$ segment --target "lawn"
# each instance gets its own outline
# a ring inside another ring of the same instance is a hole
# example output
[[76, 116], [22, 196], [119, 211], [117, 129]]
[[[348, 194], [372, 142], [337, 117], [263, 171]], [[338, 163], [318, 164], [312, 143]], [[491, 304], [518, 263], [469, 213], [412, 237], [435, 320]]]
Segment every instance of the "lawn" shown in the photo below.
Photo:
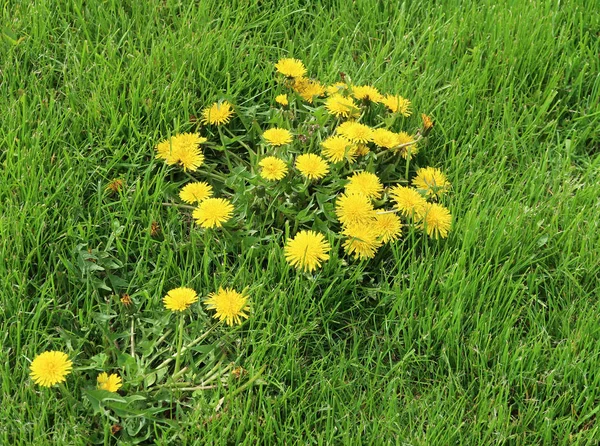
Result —
[[[600, 230], [600, 15], [595, 1], [316, 1], [271, 1], [8, 0], [0, 10], [0, 322], [2, 330], [0, 444], [283, 444], [530, 445], [597, 444], [600, 440]], [[155, 159], [155, 145], [175, 132], [196, 131], [202, 108], [224, 98], [242, 109], [272, 106], [282, 87], [275, 81], [274, 65], [281, 56], [302, 59], [310, 74], [329, 85], [341, 76], [410, 98], [414, 112], [407, 127], [418, 125], [420, 113], [430, 114], [435, 123], [427, 144], [413, 161], [415, 166], [435, 166], [445, 172], [453, 188], [446, 201], [454, 220], [448, 239], [405, 236], [367, 263], [344, 256], [338, 241], [332, 259], [311, 275], [287, 266], [282, 249], [288, 234], [259, 229], [257, 237], [233, 245], [230, 238], [198, 228], [187, 210], [174, 205], [180, 186], [191, 178]], [[161, 300], [169, 288], [192, 286], [202, 298], [223, 285], [246, 290], [251, 299], [251, 316], [240, 326], [231, 327], [211, 321], [202, 304], [194, 308], [186, 327], [185, 343], [204, 336], [184, 357], [210, 385], [206, 389], [146, 391], [161, 376], [139, 374], [157, 364], [147, 359], [172, 345], [178, 318], [166, 313]], [[30, 377], [30, 361], [45, 350], [64, 351], [75, 365], [63, 387], [41, 388]], [[124, 383], [116, 402], [93, 400], [98, 372], [118, 372]], [[106, 189], [114, 178], [124, 182], [115, 194]], [[125, 293], [133, 300], [129, 307], [120, 302]]]

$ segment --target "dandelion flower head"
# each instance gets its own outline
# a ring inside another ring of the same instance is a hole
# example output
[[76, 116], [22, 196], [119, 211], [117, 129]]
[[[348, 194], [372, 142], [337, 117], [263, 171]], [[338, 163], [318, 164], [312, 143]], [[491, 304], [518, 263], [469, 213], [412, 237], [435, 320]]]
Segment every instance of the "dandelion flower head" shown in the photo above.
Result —
[[105, 390], [113, 393], [118, 391], [122, 386], [122, 380], [120, 376], [116, 374], [111, 374], [109, 375], [105, 372], [102, 373], [97, 376], [97, 387], [101, 390]]
[[50, 387], [58, 383], [64, 382], [67, 375], [72, 371], [72, 363], [69, 359], [67, 354], [57, 351], [46, 351], [35, 357], [30, 366], [30, 375], [34, 382], [39, 385], [45, 387]]
[[325, 107], [329, 113], [337, 117], [341, 117], [345, 118], [354, 117], [358, 115], [359, 109], [357, 105], [352, 98], [346, 97], [339, 94], [335, 94], [328, 97], [325, 101]]
[[446, 238], [451, 227], [452, 217], [450, 211], [445, 207], [437, 203], [427, 203], [423, 211], [420, 227], [426, 231], [429, 236], [436, 239], [439, 238]]
[[323, 155], [333, 162], [340, 162], [347, 159], [348, 161], [353, 162], [356, 158], [357, 146], [345, 137], [337, 135], [329, 137], [321, 143], [323, 149], [322, 151]]
[[205, 124], [217, 125], [227, 124], [230, 120], [233, 114], [232, 107], [230, 103], [226, 101], [213, 103], [211, 106], [205, 108], [202, 112], [202, 122]]
[[305, 75], [307, 71], [305, 67], [301, 61], [297, 59], [291, 58], [281, 58], [275, 65], [276, 70], [280, 73], [287, 77], [296, 78], [301, 78]]
[[[412, 136], [405, 132], [403, 131], [396, 134], [397, 138], [396, 145], [393, 150], [401, 155], [405, 159], [409, 160], [415, 155], [419, 152], [419, 148]], [[397, 146], [404, 146], [398, 148]]]
[[329, 252], [331, 248], [329, 243], [322, 234], [312, 231], [303, 230], [296, 234], [294, 238], [288, 240], [284, 249], [286, 261], [296, 268], [310, 272], [321, 266], [322, 262], [329, 259]]
[[263, 133], [263, 137], [267, 142], [273, 146], [280, 146], [285, 144], [289, 144], [292, 140], [292, 135], [290, 131], [285, 129], [279, 128], [272, 128], [267, 130]]
[[305, 78], [298, 78], [293, 81], [292, 87], [303, 99], [312, 104], [314, 96], [323, 96], [325, 92], [325, 88], [320, 82]]
[[384, 214], [377, 214], [374, 225], [375, 229], [379, 236], [380, 240], [384, 243], [392, 242], [398, 239], [402, 233], [402, 224], [400, 218], [394, 213], [386, 213]]
[[412, 113], [410, 109], [411, 101], [401, 96], [398, 96], [389, 94], [379, 100], [393, 113], [399, 112], [398, 113], [405, 117], [409, 117]]
[[338, 82], [326, 87], [326, 93], [329, 95], [339, 94], [343, 92], [343, 91], [347, 89], [347, 84], [343, 82]]
[[397, 209], [405, 216], [413, 216], [417, 218], [420, 218], [427, 203], [424, 197], [415, 189], [399, 185], [398, 185], [389, 190], [389, 195], [396, 204]]
[[226, 288], [224, 289], [220, 287], [218, 293], [211, 293], [207, 299], [204, 302], [209, 310], [215, 310], [214, 318], [224, 321], [230, 326], [237, 324], [241, 324], [243, 318], [249, 318], [247, 313], [249, 310], [248, 297], [230, 288]]
[[166, 296], [163, 297], [163, 302], [166, 309], [173, 311], [182, 311], [186, 310], [189, 306], [197, 301], [198, 297], [194, 289], [183, 287], [179, 287], [181, 288], [176, 288], [169, 291]]
[[356, 172], [349, 178], [349, 182], [345, 188], [347, 194], [362, 194], [371, 199], [378, 199], [382, 196], [383, 190], [383, 186], [379, 178], [375, 174], [368, 172]]
[[339, 196], [336, 202], [336, 207], [335, 211], [339, 221], [344, 225], [356, 223], [359, 224], [370, 224], [374, 219], [376, 214], [370, 199], [366, 195], [357, 193], [347, 193]]
[[286, 94], [281, 94], [277, 96], [276, 95], [275, 101], [281, 105], [283, 106], [287, 106], [289, 103], [288, 99]]
[[380, 128], [373, 130], [373, 141], [377, 146], [389, 149], [391, 149], [398, 145], [398, 134], [394, 132], [384, 128]]
[[382, 98], [381, 94], [375, 87], [368, 85], [364, 85], [360, 86], [352, 86], [352, 95], [358, 100], [363, 100], [375, 102], [379, 102]]
[[234, 208], [230, 201], [222, 198], [207, 198], [199, 204], [199, 206], [193, 211], [192, 216], [201, 227], [207, 228], [220, 227], [231, 218]]
[[414, 187], [425, 192], [426, 196], [440, 197], [449, 190], [450, 185], [445, 174], [441, 170], [431, 167], [417, 169], [417, 175], [413, 178], [412, 183]]
[[366, 143], [372, 141], [373, 137], [373, 130], [366, 125], [353, 121], [348, 121], [341, 124], [337, 127], [336, 132], [337, 133], [347, 138], [356, 143]]
[[374, 257], [377, 250], [381, 245], [381, 242], [378, 237], [379, 235], [377, 230], [372, 224], [358, 223], [353, 223], [344, 227], [343, 234], [348, 237], [343, 244], [345, 251], [349, 254], [353, 254], [355, 258], [366, 259]]
[[187, 203], [191, 204], [198, 203], [212, 196], [212, 186], [205, 182], [193, 182], [184, 186], [179, 193], [181, 200]]
[[295, 166], [303, 176], [311, 180], [323, 178], [329, 171], [329, 167], [326, 161], [318, 155], [314, 154], [302, 154], [297, 157]]
[[287, 174], [288, 168], [284, 161], [276, 157], [270, 156], [264, 158], [258, 163], [261, 168], [260, 176], [269, 181], [273, 181], [280, 180]]

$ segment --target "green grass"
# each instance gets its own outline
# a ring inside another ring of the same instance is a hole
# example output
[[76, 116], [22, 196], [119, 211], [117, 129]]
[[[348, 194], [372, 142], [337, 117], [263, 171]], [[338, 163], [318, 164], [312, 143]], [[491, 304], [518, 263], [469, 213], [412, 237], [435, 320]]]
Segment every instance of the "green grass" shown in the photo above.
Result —
[[[192, 396], [176, 427], [156, 423], [147, 432], [156, 444], [212, 444], [596, 444], [600, 437], [600, 311], [598, 303], [600, 222], [600, 18], [589, 1], [341, 2], [234, 2], [75, 0], [62, 2], [10, 0], [1, 10], [0, 63], [0, 321], [2, 326], [0, 444], [67, 444], [112, 443], [104, 419], [69, 403], [59, 392], [41, 391], [28, 378], [29, 360], [45, 349], [60, 349], [76, 356], [76, 363], [109, 349], [110, 322], [98, 315], [121, 311], [109, 294], [77, 267], [78, 257], [89, 248], [116, 260], [111, 292], [131, 294], [145, 311], [162, 314], [160, 299], [168, 288], [187, 282], [204, 295], [221, 285], [248, 286], [253, 299], [253, 315], [241, 329], [220, 331], [226, 357], [253, 375], [266, 364], [261, 380], [229, 399], [215, 412], [216, 403], [248, 379]], [[162, 206], [180, 187], [153, 158], [153, 145], [171, 132], [188, 130], [190, 117], [221, 96], [243, 106], [271, 102], [276, 94], [272, 64], [284, 55], [303, 59], [311, 74], [328, 83], [339, 80], [339, 72], [413, 99], [414, 110], [431, 113], [436, 123], [429, 145], [417, 164], [431, 163], [446, 171], [454, 187], [450, 203], [455, 222], [450, 238], [439, 242], [423, 239], [401, 241], [373, 264], [329, 262], [313, 281], [286, 268], [278, 239], [232, 260], [195, 230], [179, 209]], [[70, 375], [67, 384], [78, 400], [96, 375], [88, 371]], [[108, 197], [103, 188], [113, 178], [123, 178], [127, 186], [118, 197]], [[154, 220], [160, 224], [163, 236], [152, 238], [149, 229]], [[202, 332], [202, 325], [192, 322], [190, 331]]]

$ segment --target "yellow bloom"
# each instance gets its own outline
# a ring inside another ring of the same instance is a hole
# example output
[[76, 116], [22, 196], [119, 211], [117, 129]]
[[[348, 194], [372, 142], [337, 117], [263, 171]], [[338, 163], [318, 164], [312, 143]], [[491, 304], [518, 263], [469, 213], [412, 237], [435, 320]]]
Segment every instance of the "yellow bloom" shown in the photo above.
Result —
[[421, 114], [422, 121], [423, 125], [423, 134], [427, 134], [431, 129], [434, 125], [432, 120], [429, 116], [425, 114]]
[[284, 249], [286, 261], [297, 268], [310, 272], [321, 266], [322, 262], [329, 259], [329, 252], [331, 248], [329, 242], [325, 239], [324, 235], [316, 232], [303, 230], [296, 234], [294, 238], [288, 240]]
[[420, 225], [421, 228], [425, 230], [430, 237], [435, 238], [446, 238], [450, 229], [452, 218], [449, 210], [445, 207], [436, 203], [427, 203], [422, 213], [422, 219]]
[[179, 193], [181, 200], [187, 203], [191, 204], [202, 201], [212, 196], [212, 186], [205, 182], [195, 182], [187, 184], [183, 187]]
[[321, 143], [323, 149], [323, 155], [333, 162], [339, 162], [346, 159], [352, 163], [356, 158], [357, 146], [343, 136], [331, 136]]
[[269, 181], [280, 180], [285, 177], [288, 170], [286, 163], [282, 160], [273, 156], [269, 156], [264, 158], [259, 162], [259, 166], [262, 167], [260, 174], [263, 178]]
[[366, 143], [372, 141], [373, 135], [373, 130], [369, 127], [363, 124], [356, 122], [352, 121], [348, 121], [341, 124], [337, 127], [336, 132], [337, 133], [347, 138], [356, 143]]
[[392, 113], [398, 112], [405, 117], [411, 116], [411, 109], [410, 111], [411, 101], [401, 96], [397, 96], [388, 94], [379, 101], [384, 104]]
[[286, 94], [283, 94], [276, 96], [275, 101], [281, 105], [286, 106], [289, 104], [288, 99]]
[[205, 108], [202, 112], [202, 123], [207, 124], [216, 125], [227, 124], [230, 120], [233, 113], [232, 107], [230, 103], [225, 101], [218, 103], [214, 103], [210, 106]]
[[193, 289], [182, 287], [176, 288], [169, 291], [165, 297], [164, 295], [163, 301], [165, 308], [172, 311], [183, 311], [187, 309], [191, 304], [195, 303], [198, 299], [196, 292]]
[[381, 242], [378, 238], [378, 232], [373, 224], [365, 223], [357, 224], [355, 222], [344, 227], [343, 234], [349, 238], [342, 244], [347, 254], [354, 254], [355, 258], [365, 259], [374, 257], [377, 249], [381, 246]]
[[338, 82], [326, 87], [326, 92], [328, 95], [332, 95], [341, 93], [347, 88], [347, 84], [343, 82]]
[[62, 352], [54, 351], [46, 351], [35, 357], [30, 366], [30, 375], [34, 382], [39, 385], [45, 387], [50, 387], [58, 383], [64, 382], [67, 375], [72, 371], [72, 362], [69, 360], [68, 355]]
[[417, 218], [420, 218], [427, 203], [425, 199], [417, 190], [403, 186], [397, 185], [392, 188], [389, 192], [389, 195], [396, 204], [397, 209], [405, 216], [413, 216]]
[[402, 224], [400, 218], [394, 213], [388, 213], [384, 214], [377, 214], [376, 219], [374, 225], [375, 229], [378, 234], [380, 239], [383, 243], [387, 243], [391, 241], [395, 241], [401, 235], [402, 231]]
[[356, 151], [357, 156], [362, 156], [366, 155], [371, 152], [367, 144], [357, 144], [357, 153]]
[[376, 214], [370, 199], [366, 195], [353, 193], [355, 194], [343, 194], [337, 199], [335, 211], [339, 221], [344, 225], [353, 224], [367, 224], [373, 221]]
[[376, 88], [369, 85], [365, 85], [361, 86], [352, 86], [352, 92], [353, 96], [358, 100], [363, 100], [375, 102], [379, 102], [383, 98], [379, 91]]
[[200, 226], [205, 228], [220, 227], [231, 218], [234, 209], [232, 204], [228, 200], [220, 198], [208, 198], [200, 203], [198, 207], [192, 213], [193, 217]]
[[97, 385], [98, 389], [102, 390], [106, 390], [113, 393], [118, 391], [122, 386], [122, 380], [117, 374], [113, 374], [109, 375], [105, 372], [102, 373], [97, 376]]
[[413, 186], [418, 189], [424, 191], [426, 196], [440, 197], [449, 190], [450, 185], [444, 173], [437, 169], [432, 167], [418, 168], [416, 177], [412, 181]]
[[196, 148], [186, 148], [180, 147], [177, 151], [178, 161], [185, 170], [195, 171], [202, 165], [204, 160], [204, 156], [200, 149]]
[[319, 156], [315, 154], [302, 154], [297, 157], [296, 161], [295, 166], [300, 172], [303, 176], [311, 180], [315, 179], [319, 179], [325, 176], [329, 171], [329, 167], [327, 163], [324, 159]]
[[204, 160], [204, 156], [198, 145], [207, 141], [207, 139], [195, 133], [185, 133], [176, 135], [169, 139], [161, 142], [156, 147], [157, 153], [156, 158], [165, 160], [168, 165], [181, 164], [185, 170], [189, 170], [194, 171], [201, 166]]
[[287, 77], [296, 78], [300, 78], [304, 76], [307, 71], [305, 67], [301, 61], [297, 59], [291, 58], [281, 58], [275, 65], [276, 70], [280, 73]]
[[213, 317], [226, 322], [229, 326], [233, 326], [233, 324], [241, 324], [241, 318], [248, 318], [247, 312], [249, 311], [248, 298], [242, 294], [233, 289], [227, 288], [224, 289], [220, 287], [218, 293], [211, 293], [208, 298], [204, 302], [209, 310], [214, 309], [216, 312]]
[[285, 129], [279, 128], [272, 128], [267, 130], [263, 134], [263, 138], [270, 144], [274, 146], [280, 146], [285, 144], [289, 144], [292, 140], [292, 135], [290, 131]]
[[398, 145], [398, 134], [387, 129], [381, 128], [373, 130], [373, 141], [377, 146], [385, 148], [391, 149]]
[[383, 191], [383, 187], [379, 178], [375, 174], [368, 172], [356, 172], [349, 178], [349, 182], [345, 188], [347, 194], [362, 194], [371, 199], [379, 199], [381, 196]]
[[312, 104], [314, 96], [323, 96], [325, 92], [325, 88], [322, 84], [317, 81], [312, 80], [305, 78], [296, 78], [292, 84], [292, 88], [305, 100]]
[[346, 118], [358, 115], [359, 109], [356, 103], [350, 98], [345, 97], [339, 94], [335, 94], [328, 97], [325, 101], [325, 107], [329, 112], [337, 117], [342, 117]]
[[[419, 148], [415, 140], [412, 136], [405, 132], [401, 131], [402, 132], [397, 133], [397, 138], [396, 145], [393, 150], [401, 155], [405, 159], [409, 160], [415, 155], [419, 152]], [[398, 148], [398, 146], [402, 146], [403, 145], [405, 146]]]

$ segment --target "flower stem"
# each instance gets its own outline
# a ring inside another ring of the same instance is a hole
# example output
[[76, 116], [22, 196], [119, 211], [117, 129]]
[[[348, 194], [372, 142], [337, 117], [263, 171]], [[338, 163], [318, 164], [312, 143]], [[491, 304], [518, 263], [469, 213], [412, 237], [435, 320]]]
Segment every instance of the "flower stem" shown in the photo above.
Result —
[[179, 322], [178, 331], [177, 352], [176, 354], [175, 367], [173, 375], [175, 377], [178, 373], [180, 369], [181, 357], [181, 353], [183, 342], [184, 315], [182, 311]]

